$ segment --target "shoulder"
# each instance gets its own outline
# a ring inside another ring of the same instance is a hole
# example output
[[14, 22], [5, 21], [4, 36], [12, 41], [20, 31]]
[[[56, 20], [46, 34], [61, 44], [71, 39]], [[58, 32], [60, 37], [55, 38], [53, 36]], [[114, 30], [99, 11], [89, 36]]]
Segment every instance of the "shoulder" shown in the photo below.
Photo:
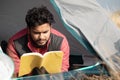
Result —
[[[62, 41], [63, 44], [68, 44], [68, 41], [66, 36], [57, 30], [53, 28], [52, 27], [51, 32], [54, 36], [51, 38], [54, 39], [54, 41], [58, 42], [56, 41]], [[53, 37], [54, 37], [55, 38], [53, 38]]]

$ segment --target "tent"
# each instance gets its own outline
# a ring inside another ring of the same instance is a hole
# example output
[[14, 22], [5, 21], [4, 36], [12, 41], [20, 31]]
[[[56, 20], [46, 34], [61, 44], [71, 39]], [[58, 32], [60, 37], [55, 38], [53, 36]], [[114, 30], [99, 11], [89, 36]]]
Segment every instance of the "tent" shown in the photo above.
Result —
[[[115, 11], [118, 9], [118, 5], [117, 4], [120, 3], [119, 1], [108, 1], [111, 2], [117, 2], [116, 6], [117, 6], [116, 8], [114, 7], [113, 9], [108, 6], [110, 5], [101, 6], [105, 4], [101, 3], [104, 1], [99, 1], [93, 0], [91, 1], [87, 0], [83, 1], [75, 0], [76, 1], [68, 0], [70, 1], [55, 0], [56, 6], [57, 4], [56, 8], [58, 8], [60, 10], [61, 16], [64, 22], [71, 27], [75, 29], [76, 29], [76, 27], [80, 29], [82, 33], [95, 50], [99, 55], [106, 63], [108, 65], [115, 71], [120, 70], [119, 65], [120, 67], [119, 60], [118, 58], [117, 60], [115, 56], [119, 56], [119, 46], [120, 32], [118, 28], [112, 21], [110, 18], [110, 15]], [[73, 33], [72, 31], [69, 32]], [[110, 9], [107, 9], [108, 8]]]
[[[80, 29], [83, 34], [87, 39], [93, 47], [97, 52], [102, 59], [110, 66], [112, 66], [110, 67], [117, 70], [115, 71], [119, 70], [119, 65], [120, 67], [118, 60], [120, 59], [116, 59], [114, 56], [116, 55], [119, 56], [119, 46], [120, 32], [118, 28], [111, 20], [110, 17], [111, 14], [118, 9], [119, 10], [117, 5], [119, 3], [120, 3], [119, 1], [114, 1], [114, 3], [117, 2], [116, 6], [117, 6], [116, 8], [110, 8], [109, 5], [105, 6], [102, 7], [103, 4], [99, 4], [102, 3], [98, 0], [99, 1], [90, 1], [88, 0], [84, 1], [80, 1], [76, 0], [72, 2], [73, 1], [63, 1], [55, 0], [61, 12], [63, 20], [69, 25], [72, 27], [76, 26], [77, 27]], [[110, 62], [113, 61], [113, 63]], [[108, 10], [106, 9], [109, 8]], [[111, 2], [113, 2], [112, 0]], [[73, 3], [70, 3], [71, 2]], [[62, 4], [63, 3], [65, 4]], [[81, 4], [82, 3], [84, 4]]]
[[[60, 0], [43, 0], [45, 1], [39, 0], [28, 0], [20, 1], [12, 0], [10, 1], [6, 0], [2, 0], [0, 4], [0, 23], [2, 27], [0, 27], [0, 41], [5, 40], [7, 41], [9, 38], [11, 36], [18, 31], [26, 26], [25, 21], [24, 23], [24, 18], [27, 10], [35, 6], [38, 6], [42, 4], [46, 5], [55, 16], [56, 23], [53, 26], [61, 32], [66, 35], [69, 41], [71, 53], [71, 59], [74, 63], [74, 61], [72, 58], [75, 58], [79, 56], [80, 60], [82, 54], [83, 62], [78, 62], [82, 64], [86, 67], [73, 71], [69, 71], [68, 73], [63, 73], [57, 74], [52, 78], [58, 78], [58, 75], [60, 78], [63, 74], [65, 76], [61, 78], [66, 78], [76, 75], [76, 73], [83, 71], [83, 72], [92, 73], [98, 73], [99, 71], [97, 72], [99, 66], [101, 69], [102, 69], [100, 65], [100, 63], [93, 62], [94, 60], [93, 58], [92, 62], [93, 63], [87, 64], [90, 63], [86, 61], [88, 61], [92, 59], [92, 58], [88, 59], [90, 58], [83, 57], [83, 55], [95, 56], [99, 57], [98, 56], [103, 60], [109, 65], [109, 57], [115, 54], [118, 50], [115, 49], [114, 43], [118, 41], [120, 36], [119, 35], [120, 32], [117, 27], [115, 27], [114, 23], [110, 20], [108, 16], [108, 12], [115, 11], [116, 9], [120, 9], [120, 5], [119, 7], [118, 5], [120, 2], [119, 0], [110, 0], [112, 1], [106, 0], [104, 3], [104, 0], [70, 0], [66, 1]], [[45, 77], [42, 78], [47, 79], [47, 76], [49, 77], [49, 75], [44, 75]], [[36, 80], [42, 76], [35, 76]], [[111, 54], [108, 56], [102, 54], [107, 54], [107, 53]], [[115, 6], [111, 6], [113, 3], [113, 1]], [[59, 24], [59, 28], [58, 26]]]

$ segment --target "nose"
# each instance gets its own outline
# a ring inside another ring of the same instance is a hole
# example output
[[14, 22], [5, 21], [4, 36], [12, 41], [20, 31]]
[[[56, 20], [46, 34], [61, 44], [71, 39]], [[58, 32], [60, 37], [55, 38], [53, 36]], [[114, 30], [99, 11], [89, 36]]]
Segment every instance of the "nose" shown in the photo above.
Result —
[[39, 33], [39, 39], [43, 39], [44, 37], [45, 36], [41, 33], [40, 35]]

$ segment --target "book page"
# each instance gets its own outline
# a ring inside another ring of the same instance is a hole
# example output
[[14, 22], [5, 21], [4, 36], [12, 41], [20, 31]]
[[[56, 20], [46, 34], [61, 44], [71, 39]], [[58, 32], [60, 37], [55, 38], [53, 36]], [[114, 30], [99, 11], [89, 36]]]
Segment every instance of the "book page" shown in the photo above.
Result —
[[48, 52], [44, 54], [44, 58], [42, 64], [43, 67], [50, 73], [57, 73], [61, 72], [62, 62], [63, 56], [63, 52], [61, 51], [51, 51], [49, 52]]
[[39, 67], [41, 65], [42, 59], [42, 55], [40, 53], [36, 53], [32, 52], [34, 53], [26, 53], [21, 56], [20, 66], [19, 71], [19, 76], [24, 76], [22, 75], [28, 74], [34, 69], [32, 68]]

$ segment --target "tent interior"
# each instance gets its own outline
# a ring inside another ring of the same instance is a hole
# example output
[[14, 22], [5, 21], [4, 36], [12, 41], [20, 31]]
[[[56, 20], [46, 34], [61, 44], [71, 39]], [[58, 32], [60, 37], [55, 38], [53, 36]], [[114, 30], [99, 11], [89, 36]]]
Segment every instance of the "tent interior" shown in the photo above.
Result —
[[[70, 47], [70, 67], [69, 72], [57, 74], [53, 77], [56, 78], [56, 79], [60, 77], [61, 79], [62, 74], [67, 75], [65, 74], [69, 75], [64, 77], [69, 79], [70, 75], [72, 74], [72, 76], [79, 72], [81, 70], [86, 72], [90, 74], [91, 73], [96, 73], [96, 75], [99, 71], [97, 73], [98, 67], [102, 68], [101, 69], [104, 67], [98, 66], [97, 62], [101, 62], [101, 58], [97, 55], [97, 53], [86, 38], [79, 28], [76, 28], [81, 36], [81, 37], [78, 36], [80, 40], [79, 42], [74, 36], [76, 33], [73, 35], [69, 32], [70, 31], [63, 26], [66, 26], [58, 14], [58, 13], [55, 9], [53, 5], [51, 4], [50, 0], [17, 0], [1, 0], [0, 7], [0, 26], [1, 24], [0, 31], [0, 42], [4, 41], [8, 41], [9, 38], [14, 34], [20, 30], [26, 27], [25, 18], [25, 17], [27, 10], [33, 7], [39, 7], [41, 5], [45, 5], [53, 14], [56, 22], [53, 25], [53, 27], [61, 32], [67, 37]], [[103, 7], [108, 8], [110, 6], [103, 6], [107, 4], [108, 3], [106, 3], [102, 4], [103, 1], [101, 0], [97, 0]], [[41, 77], [47, 80], [47, 77], [50, 75], [45, 75], [46, 77], [37, 76], [31, 78], [37, 78], [34, 80], [36, 80]], [[79, 67], [76, 68], [72, 65], [75, 64], [80, 64]], [[71, 71], [76, 69], [78, 69], [77, 71], [73, 71], [73, 72]], [[3, 44], [4, 48], [6, 44]], [[106, 2], [109, 1], [107, 0], [106, 0]], [[78, 35], [77, 33], [76, 37]], [[109, 9], [105, 9], [107, 10]], [[96, 59], [97, 57], [97, 61]]]

